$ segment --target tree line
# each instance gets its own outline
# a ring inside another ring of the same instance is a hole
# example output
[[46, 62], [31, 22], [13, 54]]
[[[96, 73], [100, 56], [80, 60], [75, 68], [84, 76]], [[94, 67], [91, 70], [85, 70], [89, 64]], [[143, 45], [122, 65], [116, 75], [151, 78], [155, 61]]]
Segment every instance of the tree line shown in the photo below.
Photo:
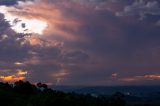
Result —
[[63, 91], [58, 91], [48, 88], [48, 86], [46, 84], [38, 83], [35, 85], [27, 81], [18, 81], [13, 84], [6, 83], [2, 82], [0, 82], [0, 102], [1, 106], [126, 106], [126, 102], [125, 101], [124, 96], [122, 93], [118, 92], [111, 96], [110, 97], [106, 96], [93, 96], [90, 94], [78, 94], [73, 92], [69, 93], [61, 92]]

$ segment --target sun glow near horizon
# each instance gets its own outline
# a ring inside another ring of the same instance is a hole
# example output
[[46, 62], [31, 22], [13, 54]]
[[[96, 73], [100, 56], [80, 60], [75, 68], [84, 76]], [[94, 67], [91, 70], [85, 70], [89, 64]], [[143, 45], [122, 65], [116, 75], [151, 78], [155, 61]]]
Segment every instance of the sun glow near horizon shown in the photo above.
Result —
[[[13, 81], [25, 80], [26, 79], [26, 75], [29, 73], [27, 71], [19, 69], [17, 69], [15, 73], [4, 75], [0, 75], [0, 81], [15, 82]], [[10, 69], [9, 71], [11, 71]], [[2, 70], [1, 69], [1, 71], [2, 71]]]

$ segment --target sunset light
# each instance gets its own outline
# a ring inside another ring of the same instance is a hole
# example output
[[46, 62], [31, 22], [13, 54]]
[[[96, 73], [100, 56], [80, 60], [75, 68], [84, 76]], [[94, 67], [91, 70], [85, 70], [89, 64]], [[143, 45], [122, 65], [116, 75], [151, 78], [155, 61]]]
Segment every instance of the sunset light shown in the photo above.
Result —
[[46, 29], [47, 25], [47, 23], [41, 20], [35, 19], [29, 19], [22, 17], [21, 17], [14, 15], [8, 11], [12, 10], [12, 8], [9, 8], [4, 6], [0, 6], [0, 13], [4, 13], [4, 16], [7, 22], [8, 21], [10, 24], [12, 29], [18, 33], [25, 33], [23, 34], [29, 33], [33, 33], [37, 34], [42, 35], [44, 30]]
[[39, 20], [33, 19], [28, 20], [30, 19], [22, 19], [22, 21], [18, 23], [16, 24], [18, 25], [13, 26], [12, 29], [16, 31], [18, 33], [32, 33], [41, 34], [39, 35], [43, 34], [43, 32], [47, 26], [47, 23], [44, 22]]
[[[0, 0], [0, 100], [2, 100], [1, 106], [85, 106], [160, 106], [160, 0]], [[6, 89], [6, 94], [2, 91]], [[7, 105], [10, 100], [11, 105]], [[8, 86], [11, 91], [8, 90]], [[22, 97], [20, 96], [22, 92]]]
[[29, 73], [26, 71], [24, 71], [20, 69], [17, 69], [15, 73], [6, 75], [0, 75], [0, 80], [3, 81], [12, 82], [21, 80], [25, 80], [26, 79], [26, 75]]

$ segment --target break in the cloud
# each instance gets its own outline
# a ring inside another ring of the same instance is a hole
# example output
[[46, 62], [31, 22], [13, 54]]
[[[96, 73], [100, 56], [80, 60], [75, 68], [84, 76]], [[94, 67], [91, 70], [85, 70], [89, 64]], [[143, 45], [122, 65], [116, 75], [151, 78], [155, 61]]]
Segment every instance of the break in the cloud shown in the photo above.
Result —
[[[25, 71], [18, 69], [20, 70], [16, 70], [16, 73], [12, 73], [11, 75], [6, 75], [0, 76], [0, 78], [2, 81], [11, 82], [21, 80], [25, 80], [27, 73], [27, 71]], [[4, 70], [4, 72], [9, 71], [11, 70]], [[1, 69], [1, 71], [2, 71], [2, 70]], [[3, 74], [4, 74], [4, 73], [3, 72]]]
[[[147, 1], [141, 0], [134, 1], [114, 0], [37, 0], [34, 1], [21, 1], [9, 6], [1, 4], [0, 8], [1, 13], [0, 18], [0, 72], [0, 79], [3, 81], [13, 81], [21, 79], [29, 80], [33, 82], [37, 82], [41, 81], [47, 83], [74, 85], [103, 85], [130, 84], [126, 80], [131, 76], [136, 80], [132, 80], [133, 84], [147, 84], [145, 80], [156, 79], [151, 82], [156, 85], [160, 80], [158, 77], [160, 68], [159, 66], [160, 60], [159, 50], [160, 45], [159, 40], [159, 27], [154, 24], [159, 21], [159, 4], [158, 0]], [[44, 29], [39, 33], [33, 32], [42, 25], [34, 25], [35, 29], [28, 26], [28, 22], [23, 20], [36, 20], [43, 23], [46, 23]], [[17, 31], [13, 25], [14, 21], [19, 24], [22, 31]], [[140, 17], [143, 16], [147, 16], [147, 18], [139, 21], [136, 16]], [[29, 28], [33, 29], [29, 34], [26, 32]], [[114, 14], [120, 15], [118, 17]]]
[[[10, 10], [11, 9], [9, 8], [7, 9], [11, 11], [10, 12], [10, 13], [16, 15], [18, 17], [29, 19], [33, 19], [31, 20], [37, 19], [42, 21], [47, 22], [47, 26], [48, 26], [45, 31], [44, 30], [46, 36], [48, 35], [54, 35], [53, 37], [56, 39], [64, 39], [72, 40], [76, 38], [74, 35], [74, 32], [78, 27], [80, 23], [78, 23], [78, 21], [73, 18], [68, 18], [64, 16], [63, 15], [63, 10], [62, 10], [55, 5], [54, 2], [50, 4], [48, 1], [35, 1], [35, 2], [30, 4], [30, 2], [23, 3], [19, 3], [19, 5], [18, 5]], [[74, 31], [70, 31], [71, 28]], [[48, 11], [51, 10], [53, 11]], [[48, 36], [50, 37], [52, 36]], [[24, 9], [21, 9], [22, 8]]]

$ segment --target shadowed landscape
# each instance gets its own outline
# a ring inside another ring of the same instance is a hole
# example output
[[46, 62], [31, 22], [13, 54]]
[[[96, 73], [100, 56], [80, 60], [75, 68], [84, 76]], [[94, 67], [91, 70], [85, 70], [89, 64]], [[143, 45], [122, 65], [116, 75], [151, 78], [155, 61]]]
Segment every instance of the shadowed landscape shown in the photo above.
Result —
[[1, 105], [6, 106], [125, 106], [125, 104], [124, 95], [119, 92], [118, 92], [111, 96], [93, 96], [89, 94], [80, 94], [72, 92], [68, 93], [65, 93], [61, 91], [51, 90], [53, 89], [48, 88], [46, 84], [39, 83], [36, 85], [30, 84], [27, 80], [26, 82], [20, 81], [18, 81], [13, 84], [4, 83], [0, 83], [0, 101]]
[[[160, 104], [160, 92], [152, 90], [150, 92], [148, 88], [152, 88], [153, 87], [138, 86], [140, 87], [119, 87], [121, 86], [113, 87], [83, 87], [63, 86], [63, 90], [60, 86], [56, 88], [56, 86], [52, 89], [47, 86], [46, 84], [38, 83], [35, 85], [27, 81], [18, 81], [13, 84], [5, 83], [0, 82], [0, 99], [1, 105], [6, 106], [159, 106]], [[123, 92], [122, 89], [126, 92], [127, 92], [128, 89], [130, 92], [126, 93]], [[111, 94], [111, 91], [118, 91]], [[143, 89], [145, 91], [140, 91]], [[103, 94], [101, 93], [99, 92], [103, 92]]]

